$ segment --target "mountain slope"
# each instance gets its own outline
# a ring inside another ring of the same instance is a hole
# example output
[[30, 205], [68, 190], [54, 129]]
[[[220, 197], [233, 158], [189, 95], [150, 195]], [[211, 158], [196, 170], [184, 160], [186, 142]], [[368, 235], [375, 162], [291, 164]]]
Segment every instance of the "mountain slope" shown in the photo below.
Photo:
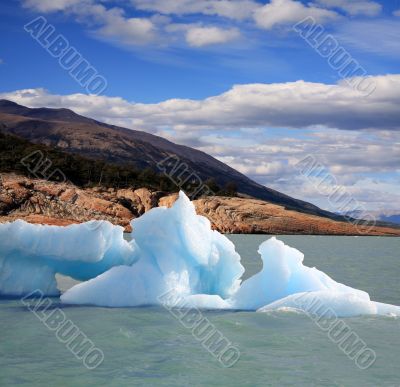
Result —
[[320, 209], [312, 204], [292, 198], [275, 190], [263, 186], [253, 181], [237, 171], [207, 154], [189, 147], [175, 144], [163, 138], [147, 133], [106, 124], [79, 115], [68, 109], [53, 109], [45, 108], [31, 109], [6, 100], [0, 100], [0, 130], [19, 136], [33, 142], [59, 148], [66, 152], [79, 154], [83, 156], [120, 164], [133, 164], [140, 168], [150, 167], [156, 171], [156, 164], [169, 156], [175, 156], [185, 163], [204, 180], [212, 178], [221, 186], [232, 182], [236, 184], [239, 193], [259, 199], [284, 206], [289, 209], [339, 220], [344, 220], [341, 216]]

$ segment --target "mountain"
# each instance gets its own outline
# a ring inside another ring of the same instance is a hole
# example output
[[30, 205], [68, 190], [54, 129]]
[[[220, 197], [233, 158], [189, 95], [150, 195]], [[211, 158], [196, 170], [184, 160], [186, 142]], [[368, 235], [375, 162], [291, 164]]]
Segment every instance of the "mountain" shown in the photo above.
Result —
[[385, 222], [393, 223], [398, 224], [400, 224], [400, 213], [391, 215], [380, 214], [378, 220]]
[[[375, 217], [377, 221], [383, 222], [387, 223], [400, 224], [400, 211], [394, 211], [385, 210], [387, 211], [381, 210], [383, 211], [368, 211], [368, 215], [371, 216]], [[340, 214], [343, 215], [351, 217], [355, 219], [361, 219], [364, 214], [362, 211], [350, 211], [348, 212]]]
[[16, 115], [34, 119], [38, 119], [54, 121], [77, 122], [84, 122], [89, 124], [96, 123], [96, 121], [79, 115], [72, 111], [68, 109], [63, 108], [59, 109], [47, 108], [40, 108], [32, 109], [15, 103], [11, 101], [5, 100], [0, 100], [0, 112], [2, 113]]
[[[63, 151], [57, 148], [31, 142], [18, 136], [0, 131], [0, 177], [5, 173], [11, 173], [32, 178], [38, 178], [61, 182], [67, 180], [78, 187], [86, 187], [101, 186], [105, 188], [129, 188], [134, 189], [145, 187], [153, 191], [176, 192], [180, 189], [166, 176], [162, 173], [155, 173], [150, 169], [141, 170], [130, 164], [118, 164], [106, 162]], [[223, 191], [218, 191], [218, 195], [230, 193]]]
[[186, 146], [175, 144], [161, 137], [144, 132], [120, 127], [103, 123], [80, 115], [68, 109], [34, 108], [29, 108], [7, 100], [0, 100], [0, 130], [5, 133], [12, 134], [38, 144], [42, 144], [59, 149], [65, 152], [76, 154], [86, 157], [122, 165], [126, 164], [133, 165], [140, 169], [151, 168], [157, 172], [157, 164], [169, 156], [177, 157], [199, 176], [204, 181], [212, 178], [221, 187], [233, 183], [237, 188], [237, 192], [246, 197], [250, 197], [281, 205], [288, 209], [338, 220], [345, 220], [342, 216], [325, 211], [312, 204], [291, 197], [257, 183], [232, 168], [203, 152]]

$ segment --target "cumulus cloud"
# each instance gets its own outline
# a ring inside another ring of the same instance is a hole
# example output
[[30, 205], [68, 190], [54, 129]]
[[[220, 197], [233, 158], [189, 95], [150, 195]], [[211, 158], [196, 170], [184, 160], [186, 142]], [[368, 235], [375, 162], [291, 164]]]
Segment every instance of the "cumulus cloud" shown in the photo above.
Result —
[[240, 31], [234, 28], [228, 29], [224, 29], [216, 27], [193, 27], [189, 28], [186, 34], [186, 41], [190, 46], [199, 47], [216, 44], [226, 43], [233, 40], [238, 38], [240, 35]]
[[[343, 12], [351, 16], [358, 15], [371, 16], [379, 14], [382, 7], [374, 0], [316, 0], [306, 3], [299, 0], [272, 0], [263, 3], [255, 0], [131, 0], [127, 2], [115, 2], [100, 0], [21, 0], [24, 6], [38, 12], [46, 13], [61, 12], [89, 28], [92, 35], [120, 46], [132, 47], [143, 45], [154, 47], [174, 46], [179, 47], [186, 43], [192, 47], [199, 47], [211, 44], [222, 44], [231, 42], [241, 36], [246, 37], [253, 33], [253, 23], [261, 29], [270, 30], [292, 25], [310, 16], [320, 22], [333, 21], [343, 16]], [[134, 17], [127, 16], [133, 11], [139, 16]], [[337, 11], [343, 11], [341, 16]]]
[[101, 37], [115, 41], [120, 44], [135, 45], [140, 45], [150, 43], [156, 39], [156, 27], [153, 21], [148, 18], [128, 18], [124, 17], [123, 11], [119, 9], [106, 10], [104, 6], [99, 5], [97, 6], [89, 6], [88, 12], [86, 13], [96, 17], [101, 25], [96, 32]]
[[299, 128], [329, 127], [345, 130], [365, 130], [369, 129], [392, 130], [400, 130], [400, 75], [388, 75], [367, 78], [371, 82], [375, 82], [376, 91], [367, 97], [352, 88], [344, 81], [332, 85], [300, 81], [286, 83], [237, 85], [225, 93], [201, 100], [173, 99], [154, 104], [132, 103], [121, 98], [75, 94], [63, 96], [52, 95], [41, 89], [25, 90], [2, 94], [3, 98], [8, 98], [29, 106], [69, 107], [83, 114], [109, 122], [113, 120], [124, 126], [159, 129], [167, 126], [176, 131], [199, 130], [210, 128], [229, 130], [240, 128], [262, 128], [266, 127]]
[[24, 6], [39, 12], [44, 12], [48, 13], [62, 11], [75, 17], [76, 21], [88, 25], [94, 35], [118, 45], [133, 46], [158, 43], [164, 43], [170, 38], [171, 43], [175, 39], [167, 34], [179, 32], [183, 33], [186, 42], [193, 47], [200, 47], [212, 44], [220, 44], [229, 42], [239, 37], [241, 32], [236, 28], [223, 28], [216, 26], [203, 26], [199, 23], [195, 24], [175, 23], [164, 14], [177, 14], [200, 13], [211, 15], [223, 16], [234, 19], [242, 19], [245, 15], [249, 16], [257, 3], [247, 0], [241, 0], [232, 2], [227, 0], [193, 1], [186, 0], [182, 1], [165, 1], [161, 2], [153, 1], [133, 1], [134, 5], [141, 10], [157, 11], [163, 14], [156, 14], [146, 17], [126, 17], [124, 9], [119, 7], [107, 8], [107, 3], [93, 0], [43, 0], [24, 0]]
[[119, 44], [130, 45], [141, 45], [150, 43], [155, 41], [156, 35], [156, 26], [151, 18], [125, 17], [125, 11], [121, 8], [116, 7], [112, 8], [107, 8], [102, 4], [92, 0], [25, 0], [23, 5], [36, 11], [49, 13], [53, 12], [62, 11], [74, 16], [78, 22], [86, 24], [92, 28], [92, 32], [97, 36], [107, 40], [113, 41]]
[[271, 2], [256, 10], [254, 14], [254, 19], [259, 27], [269, 30], [275, 27], [285, 25], [292, 25], [308, 17], [312, 17], [319, 22], [335, 19], [339, 16], [336, 12], [328, 10], [312, 5], [304, 5], [300, 1], [288, 0], [271, 0]]
[[[386, 208], [398, 209], [400, 205], [400, 194], [398, 187], [400, 176], [397, 165], [400, 165], [400, 132], [389, 132], [383, 139], [380, 131], [357, 132], [353, 131], [340, 131], [336, 129], [324, 129], [323, 131], [315, 130], [300, 131], [301, 135], [271, 135], [269, 130], [253, 139], [254, 144], [246, 144], [246, 138], [242, 137], [242, 144], [237, 141], [231, 142], [230, 137], [226, 137], [216, 145], [209, 144], [206, 140], [200, 149], [215, 156], [222, 161], [246, 174], [260, 183], [284, 193], [316, 204], [323, 208], [333, 211], [341, 210], [330, 203], [329, 194], [339, 187], [368, 209]], [[312, 178], [301, 175], [295, 165], [308, 155], [312, 155], [324, 168], [324, 172], [321, 177]], [[321, 178], [329, 173], [334, 177], [328, 184], [321, 184]]]
[[342, 10], [351, 15], [359, 15], [374, 16], [379, 14], [382, 9], [382, 5], [375, 1], [369, 0], [317, 0], [317, 3], [321, 6], [329, 8], [337, 8]]
[[26, 0], [22, 3], [25, 7], [33, 9], [37, 11], [47, 13], [66, 10], [72, 6], [76, 5], [80, 3], [85, 3], [85, 0], [52, 0]]

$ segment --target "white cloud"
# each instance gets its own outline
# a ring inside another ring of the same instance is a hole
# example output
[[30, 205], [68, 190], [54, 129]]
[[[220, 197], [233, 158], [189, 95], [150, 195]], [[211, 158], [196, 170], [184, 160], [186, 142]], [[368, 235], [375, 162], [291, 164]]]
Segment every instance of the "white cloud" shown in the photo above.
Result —
[[[95, 0], [24, 0], [24, 6], [39, 12], [44, 12], [48, 13], [62, 11], [67, 15], [74, 17], [77, 22], [82, 23], [90, 27], [93, 35], [118, 45], [132, 46], [170, 43], [174, 41], [174, 33], [179, 32], [184, 35], [186, 41], [190, 46], [199, 47], [211, 44], [222, 44], [233, 40], [240, 36], [240, 31], [236, 28], [222, 28], [215, 26], [210, 27], [197, 24], [174, 23], [170, 18], [164, 15], [156, 14], [146, 17], [126, 17], [124, 9], [119, 7], [107, 8], [107, 2], [102, 2]], [[153, 1], [132, 1], [138, 9], [160, 12], [164, 14], [177, 14], [200, 13], [210, 15], [223, 16], [235, 19], [242, 19], [250, 16], [252, 11], [257, 4], [250, 0], [237, 0], [233, 1], [221, 0], [194, 1], [190, 0], [172, 1], [161, 2]]]
[[98, 6], [99, 10], [98, 15], [103, 25], [96, 30], [97, 34], [104, 38], [112, 40], [116, 40], [117, 44], [136, 45], [146, 44], [155, 40], [156, 38], [156, 26], [150, 19], [144, 18], [125, 18], [121, 12], [116, 12], [113, 10], [105, 10], [103, 6]]
[[195, 47], [202, 47], [208, 45], [227, 43], [228, 42], [237, 39], [240, 35], [240, 31], [234, 28], [228, 29], [223, 29], [216, 27], [193, 27], [188, 29], [186, 33], [186, 40], [189, 45]]
[[379, 19], [375, 20], [356, 20], [351, 22], [341, 23], [338, 27], [335, 37], [343, 44], [350, 45], [353, 50], [355, 50], [397, 58], [400, 54], [400, 23], [396, 20]]
[[3, 98], [9, 98], [30, 106], [68, 107], [88, 116], [129, 127], [153, 128], [152, 130], [169, 127], [176, 131], [214, 129], [232, 130], [240, 128], [262, 128], [266, 127], [285, 128], [304, 128], [327, 127], [345, 130], [361, 130], [365, 129], [400, 130], [400, 75], [387, 75], [367, 78], [371, 82], [375, 82], [376, 91], [367, 97], [352, 88], [345, 81], [333, 85], [300, 81], [286, 83], [237, 85], [225, 93], [202, 100], [178, 99], [167, 100], [156, 104], [131, 103], [121, 98], [75, 94], [63, 96], [52, 95], [42, 89], [35, 89], [2, 94]]
[[[159, 14], [154, 14], [149, 17], [135, 17], [129, 18], [125, 16], [125, 12], [121, 7], [107, 8], [102, 4], [93, 0], [57, 0], [53, 1], [25, 0], [24, 5], [37, 11], [44, 12], [49, 12], [63, 11], [75, 17], [78, 22], [86, 24], [91, 27], [95, 26], [93, 33], [98, 37], [118, 45], [133, 46], [165, 42], [177, 32], [183, 34], [186, 41], [191, 47], [202, 47], [207, 45], [227, 43], [240, 37], [240, 31], [236, 28], [221, 28], [217, 26], [204, 26], [197, 24], [174, 23], [169, 17]], [[248, 16], [256, 3], [248, 0], [241, 0], [233, 2], [223, 0], [202, 2], [185, 0], [180, 2], [135, 1], [135, 5], [140, 9], [156, 11], [166, 14], [187, 13], [200, 13], [230, 17], [235, 19], [242, 18], [246, 11]]]
[[382, 9], [382, 5], [375, 1], [367, 0], [317, 0], [317, 3], [322, 6], [329, 8], [336, 8], [340, 9], [344, 11], [350, 15], [358, 15], [375, 16], [379, 14]]
[[313, 17], [316, 21], [321, 22], [338, 18], [338, 14], [335, 12], [311, 5], [305, 6], [300, 1], [288, 0], [271, 0], [271, 2], [256, 10], [254, 16], [256, 23], [259, 27], [270, 30], [277, 26], [288, 25], [292, 25], [308, 17]]
[[37, 11], [47, 13], [66, 10], [72, 6], [76, 5], [80, 3], [85, 3], [85, 0], [52, 0], [26, 0], [22, 3], [25, 7], [33, 9]]
[[400, 17], [400, 9], [395, 11], [393, 13], [394, 16]]
[[126, 17], [123, 9], [117, 7], [111, 8], [107, 8], [103, 5], [93, 0], [44, 0], [24, 0], [24, 6], [40, 12], [50, 12], [62, 11], [69, 15], [73, 15], [78, 23], [83, 23], [94, 29], [93, 33], [97, 36], [104, 39], [112, 41], [118, 44], [129, 45], [140, 45], [152, 43], [156, 38], [156, 24], [149, 18], [137, 18], [139, 17], [130, 18]]
[[[343, 17], [333, 9], [340, 9], [351, 15], [377, 15], [382, 7], [377, 2], [370, 0], [315, 0], [306, 4], [298, 0], [271, 0], [267, 3], [253, 0], [131, 0], [127, 2], [114, 2], [103, 0], [21, 0], [24, 6], [38, 12], [50, 13], [55, 12], [63, 12], [66, 16], [74, 18], [76, 22], [84, 24], [94, 36], [120, 46], [134, 47], [144, 45], [155, 47], [164, 47], [169, 45], [180, 47], [186, 42], [189, 46], [199, 47], [211, 44], [222, 44], [230, 42], [241, 36], [249, 36], [253, 33], [251, 23], [255, 23], [259, 28], [270, 30], [276, 28], [290, 26], [310, 16], [320, 22], [327, 22]], [[132, 7], [141, 16], [129, 17], [127, 12], [132, 12]]]
[[257, 160], [257, 162], [251, 158], [244, 159], [237, 157], [226, 156], [217, 158], [221, 161], [229, 165], [233, 168], [246, 175], [256, 177], [257, 181], [261, 177], [265, 178], [274, 177], [285, 174], [287, 167], [286, 163], [282, 161], [263, 161]]
[[0, 60], [0, 65], [5, 63], [3, 59], [1, 57]]
[[[341, 131], [333, 129], [324, 129], [323, 131], [315, 130], [302, 131], [300, 136], [269, 135], [267, 131], [253, 139], [254, 144], [247, 144], [245, 138], [239, 144], [239, 137], [234, 143], [226, 136], [216, 145], [205, 143], [200, 149], [215, 156], [222, 161], [246, 174], [260, 183], [295, 197], [315, 203], [324, 208], [334, 211], [341, 210], [330, 204], [328, 196], [338, 185], [368, 209], [385, 208], [396, 209], [400, 208], [400, 199], [399, 184], [400, 174], [396, 170], [400, 162], [400, 132], [391, 132], [390, 137], [383, 139], [379, 131], [358, 132], [352, 131]], [[295, 165], [310, 153], [326, 169], [322, 177], [311, 179], [300, 175]], [[338, 183], [325, 185], [323, 190], [321, 184], [321, 178], [330, 172]], [[374, 183], [372, 185], [370, 176], [373, 176]], [[171, 141], [178, 139], [170, 136]]]
[[148, 11], [158, 12], [163, 14], [176, 15], [184, 15], [199, 14], [220, 16], [232, 19], [242, 20], [248, 18], [250, 18], [254, 10], [261, 6], [258, 2], [250, 0], [131, 0], [132, 4], [138, 9]]

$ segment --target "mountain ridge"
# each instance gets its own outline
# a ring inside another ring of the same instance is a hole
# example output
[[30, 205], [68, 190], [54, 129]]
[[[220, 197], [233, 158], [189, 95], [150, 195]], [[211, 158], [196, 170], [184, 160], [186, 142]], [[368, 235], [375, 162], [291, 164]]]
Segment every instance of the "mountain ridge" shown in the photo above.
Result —
[[33, 142], [55, 147], [67, 152], [105, 161], [122, 164], [131, 163], [140, 168], [148, 168], [156, 169], [156, 161], [160, 162], [169, 156], [175, 156], [195, 172], [205, 181], [213, 178], [219, 185], [223, 186], [231, 182], [235, 183], [240, 194], [284, 206], [289, 209], [343, 221], [347, 220], [342, 216], [323, 210], [312, 204], [289, 196], [255, 182], [246, 176], [204, 152], [182, 145], [176, 144], [166, 139], [149, 133], [108, 124], [82, 116], [68, 109], [38, 108], [29, 108], [7, 100], [0, 100], [0, 131], [13, 134]]
[[[395, 224], [400, 225], [400, 210], [395, 211], [395, 210], [377, 210], [373, 211], [368, 211], [367, 215], [375, 217], [378, 221], [382, 222]], [[341, 215], [348, 216], [355, 219], [362, 219], [364, 215], [365, 217], [365, 212], [363, 211], [348, 211], [350, 212], [346, 212], [339, 214]]]

